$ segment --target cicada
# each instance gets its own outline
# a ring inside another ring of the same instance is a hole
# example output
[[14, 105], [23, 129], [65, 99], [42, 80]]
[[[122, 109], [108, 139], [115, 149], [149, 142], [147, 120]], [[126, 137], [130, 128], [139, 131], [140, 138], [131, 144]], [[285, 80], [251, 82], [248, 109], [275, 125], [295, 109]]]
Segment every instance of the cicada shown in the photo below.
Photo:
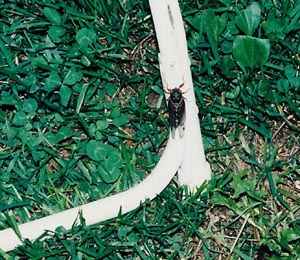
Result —
[[182, 89], [184, 85], [184, 83], [183, 83], [176, 88], [171, 89], [167, 88], [167, 93], [169, 93], [169, 97], [167, 101], [168, 110], [169, 116], [169, 125], [171, 130], [171, 134], [173, 138], [175, 137], [175, 133], [177, 128], [179, 131], [179, 137], [183, 137], [184, 133], [185, 113], [185, 100]]

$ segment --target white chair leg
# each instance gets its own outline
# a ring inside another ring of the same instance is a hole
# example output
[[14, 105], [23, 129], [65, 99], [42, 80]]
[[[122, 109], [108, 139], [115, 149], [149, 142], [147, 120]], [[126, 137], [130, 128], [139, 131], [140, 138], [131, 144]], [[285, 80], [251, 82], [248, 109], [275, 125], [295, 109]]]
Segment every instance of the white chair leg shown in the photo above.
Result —
[[[198, 109], [196, 104], [190, 67], [190, 62], [188, 54], [186, 38], [183, 21], [180, 10], [179, 5], [177, 0], [149, 0], [155, 26], [157, 38], [159, 44], [160, 52], [159, 59], [163, 85], [164, 89], [168, 88], [174, 88], [181, 84], [183, 79], [185, 86], [185, 90], [186, 114], [184, 136], [184, 149], [183, 160], [178, 172], [178, 180], [180, 185], [186, 185], [192, 191], [206, 180], [209, 180], [211, 176], [211, 170], [209, 165], [205, 158], [199, 121], [198, 116]], [[165, 97], [168, 98], [168, 93]]]

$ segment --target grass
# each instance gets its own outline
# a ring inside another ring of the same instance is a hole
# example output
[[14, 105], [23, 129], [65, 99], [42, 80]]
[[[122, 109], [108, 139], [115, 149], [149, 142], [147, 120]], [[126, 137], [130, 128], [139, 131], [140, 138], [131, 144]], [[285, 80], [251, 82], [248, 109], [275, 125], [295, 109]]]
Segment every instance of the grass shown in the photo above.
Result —
[[[257, 6], [249, 1], [202, 1], [182, 0], [180, 3], [185, 21], [193, 75], [206, 154], [213, 171], [212, 180], [201, 186], [196, 194], [188, 194], [184, 188], [178, 188], [175, 180], [155, 200], [144, 204], [133, 212], [94, 226], [86, 226], [83, 218], [79, 216], [79, 224], [69, 231], [59, 227], [55, 233], [45, 232], [43, 241], [27, 242], [15, 250], [6, 254], [0, 251], [0, 256], [5, 259], [263, 259], [296, 259], [300, 257], [300, 129], [300, 88], [299, 1], [259, 1]], [[144, 178], [158, 161], [168, 135], [168, 121], [158, 68], [156, 39], [147, 1], [103, 1], [81, 0], [69, 2], [50, 0], [0, 1], [0, 170], [0, 229], [41, 217], [127, 189]]]

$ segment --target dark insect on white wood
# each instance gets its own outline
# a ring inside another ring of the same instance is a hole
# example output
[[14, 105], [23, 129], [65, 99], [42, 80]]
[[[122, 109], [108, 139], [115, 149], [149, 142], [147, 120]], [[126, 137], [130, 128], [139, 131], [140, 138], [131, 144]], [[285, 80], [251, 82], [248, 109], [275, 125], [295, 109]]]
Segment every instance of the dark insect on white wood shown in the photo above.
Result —
[[167, 101], [169, 117], [169, 124], [171, 131], [172, 136], [174, 139], [176, 130], [177, 128], [179, 131], [179, 137], [183, 137], [184, 132], [185, 112], [185, 99], [183, 95], [185, 93], [181, 90], [184, 85], [184, 83], [183, 83], [176, 88], [171, 89], [167, 88], [167, 93], [169, 93], [169, 97]]

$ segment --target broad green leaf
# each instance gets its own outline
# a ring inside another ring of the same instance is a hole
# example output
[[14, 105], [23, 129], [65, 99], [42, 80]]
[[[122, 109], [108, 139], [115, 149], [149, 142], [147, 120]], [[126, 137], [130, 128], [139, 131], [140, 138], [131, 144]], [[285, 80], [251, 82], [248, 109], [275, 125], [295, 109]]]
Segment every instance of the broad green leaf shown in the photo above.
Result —
[[47, 7], [46, 7], [43, 9], [43, 13], [52, 24], [56, 25], [60, 25], [62, 21], [61, 16], [55, 9]]
[[[226, 55], [225, 57], [224, 55], [220, 65], [221, 66], [222, 72], [226, 77], [233, 78], [235, 77], [235, 70], [236, 64], [233, 59], [231, 55]], [[236, 90], [238, 89], [237, 87]]]
[[[44, 151], [36, 150], [38, 149], [33, 149], [31, 153], [34, 161], [36, 162], [40, 162], [43, 158], [45, 158], [46, 153]], [[41, 143], [43, 141], [42, 137], [41, 139]]]
[[224, 30], [226, 26], [227, 22], [227, 17], [226, 15], [218, 16], [213, 10], [209, 9], [207, 12], [206, 17], [206, 30], [209, 42], [211, 46], [213, 53], [216, 59], [218, 57], [218, 53], [217, 50], [218, 46], [219, 38], [221, 34]]
[[31, 98], [30, 98], [26, 100], [25, 100], [23, 104], [23, 111], [26, 113], [34, 113], [37, 109], [38, 105], [35, 99]]
[[262, 23], [262, 27], [265, 32], [270, 39], [278, 39], [283, 40], [285, 36], [285, 28], [286, 26], [284, 20], [276, 18], [277, 17], [269, 17], [267, 20]]
[[101, 130], [99, 131], [104, 130], [108, 127], [108, 123], [107, 120], [99, 120], [96, 122], [97, 130]]
[[253, 177], [253, 179], [242, 178], [242, 174], [246, 173], [246, 171], [244, 172], [241, 171], [233, 175], [233, 179], [232, 186], [234, 189], [234, 198], [238, 198], [242, 195], [246, 193], [251, 193], [254, 197], [255, 193], [255, 189], [256, 181]]
[[265, 39], [261, 39], [250, 36], [237, 36], [234, 41], [233, 44], [233, 56], [242, 67], [248, 67], [253, 68], [257, 66], [261, 66], [265, 64], [267, 61], [269, 57], [270, 51], [270, 45], [269, 40]]
[[297, 71], [294, 67], [293, 65], [289, 65], [285, 67], [284, 72], [285, 75], [291, 85], [291, 86], [300, 87], [300, 79]]
[[86, 152], [89, 158], [94, 159], [92, 160], [99, 161], [104, 160], [109, 153], [115, 150], [114, 149], [114, 148], [109, 145], [103, 143], [98, 141], [92, 140], [88, 142], [86, 146]]
[[113, 183], [117, 181], [121, 175], [121, 171], [120, 168], [116, 167], [115, 167], [112, 165], [111, 164], [109, 168], [105, 167], [107, 166], [99, 165], [98, 170], [99, 175], [100, 173], [101, 178], [104, 182], [108, 184]]
[[[289, 81], [285, 79], [280, 79], [282, 80], [278, 80], [276, 85], [279, 91], [287, 94], [289, 92], [290, 88]], [[266, 91], [265, 95], [268, 95], [268, 93], [266, 90], [265, 93]]]
[[61, 42], [62, 38], [63, 37], [65, 33], [65, 29], [63, 27], [59, 26], [51, 26], [48, 31], [48, 34], [50, 38], [53, 42], [57, 43]]
[[92, 140], [86, 145], [86, 152], [89, 158], [90, 158], [100, 163], [98, 166], [97, 171], [100, 175], [103, 181], [107, 183], [113, 183], [120, 177], [121, 173], [122, 162], [121, 157], [118, 151], [118, 150], [111, 146], [106, 144], [104, 144], [98, 141]]
[[121, 226], [118, 230], [118, 236], [120, 240], [122, 240], [126, 239], [131, 231], [132, 231], [133, 227], [123, 226]]
[[40, 57], [36, 57], [32, 59], [32, 64], [34, 68], [40, 68], [47, 69], [49, 68], [47, 60], [42, 56], [38, 56]]
[[106, 85], [105, 83], [105, 88], [106, 92], [109, 96], [113, 96], [118, 90], [118, 86], [115, 84], [107, 83]]
[[45, 90], [49, 92], [50, 92], [60, 85], [61, 84], [61, 80], [57, 72], [56, 71], [52, 71], [50, 74], [50, 75], [46, 80], [44, 87]]
[[120, 158], [121, 157], [116, 154], [110, 154], [109, 157], [108, 157], [105, 159], [103, 164], [99, 165], [98, 169], [98, 173], [99, 173], [102, 179], [105, 183], [112, 183], [116, 182], [121, 175], [121, 171], [120, 168], [122, 165], [122, 163]]
[[77, 42], [80, 46], [83, 51], [88, 51], [88, 47], [92, 44], [96, 42], [97, 36], [94, 30], [87, 28], [83, 28], [79, 30], [76, 35], [76, 40]]
[[[33, 147], [39, 145], [42, 141], [43, 140], [39, 137], [33, 136], [31, 132], [27, 131], [28, 130], [24, 128], [20, 129], [18, 136], [22, 141], [22, 143], [27, 145], [30, 149], [33, 149]], [[25, 127], [27, 128], [27, 126]]]
[[23, 84], [28, 87], [32, 87], [33, 85], [37, 85], [36, 84], [37, 79], [35, 74], [30, 74], [26, 76], [23, 81]]
[[192, 31], [188, 41], [188, 45], [189, 49], [194, 49], [199, 47], [199, 44], [203, 43], [204, 35], [197, 32]]
[[5, 44], [1, 39], [0, 37], [0, 54], [4, 56], [3, 57], [7, 60], [6, 61], [10, 67], [14, 67], [13, 58], [11, 53], [10, 52], [9, 48], [7, 48]]
[[128, 123], [129, 120], [127, 115], [123, 114], [120, 114], [120, 116], [113, 118], [113, 124], [118, 127], [119, 127], [127, 123]]
[[54, 133], [50, 132], [46, 134], [46, 137], [48, 141], [52, 144], [56, 144], [68, 138], [69, 138], [74, 135], [74, 131], [69, 127], [61, 127], [57, 133]]
[[68, 105], [70, 98], [72, 94], [72, 91], [68, 86], [62, 85], [60, 89], [59, 96], [60, 94], [60, 101], [62, 105], [66, 107]]
[[13, 119], [13, 124], [17, 126], [24, 126], [26, 124], [27, 120], [26, 114], [22, 111], [18, 111], [18, 113], [17, 111]]
[[82, 72], [77, 70], [73, 67], [71, 68], [70, 68], [66, 75], [64, 79], [64, 82], [63, 83], [67, 85], [73, 85], [77, 82], [81, 80], [82, 76]]
[[240, 30], [244, 32], [244, 33], [248, 35], [252, 35], [258, 26], [260, 22], [261, 16], [261, 10], [259, 5], [257, 4], [259, 3], [254, 2], [248, 7], [239, 14], [236, 19], [236, 23]]
[[12, 106], [17, 104], [17, 102], [15, 98], [11, 95], [7, 95], [9, 94], [3, 92], [2, 94], [1, 92], [0, 101], [0, 105], [8, 105]]
[[193, 28], [197, 31], [200, 35], [203, 34], [203, 33], [205, 29], [205, 14], [204, 16], [203, 12], [200, 12], [196, 14], [192, 19], [188, 19], [188, 20], [192, 27]]
[[213, 195], [213, 197], [211, 199], [214, 204], [224, 206], [235, 211], [238, 207], [237, 203], [233, 202], [235, 201], [229, 197], [223, 196], [220, 193], [216, 192]]
[[60, 128], [60, 129], [56, 135], [59, 137], [60, 141], [61, 141], [72, 136], [74, 133], [74, 131], [69, 127], [64, 127]]
[[287, 25], [286, 29], [286, 33], [290, 33], [290, 32], [299, 30], [300, 28], [300, 22], [299, 24], [300, 18], [300, 1], [298, 0], [299, 1], [294, 1], [296, 2], [294, 8], [292, 8], [289, 14], [290, 18], [291, 18], [288, 25]]
[[300, 242], [300, 228], [287, 228], [289, 229], [284, 229], [280, 234], [280, 243], [283, 247], [287, 249], [290, 243], [294, 241], [299, 240]]

